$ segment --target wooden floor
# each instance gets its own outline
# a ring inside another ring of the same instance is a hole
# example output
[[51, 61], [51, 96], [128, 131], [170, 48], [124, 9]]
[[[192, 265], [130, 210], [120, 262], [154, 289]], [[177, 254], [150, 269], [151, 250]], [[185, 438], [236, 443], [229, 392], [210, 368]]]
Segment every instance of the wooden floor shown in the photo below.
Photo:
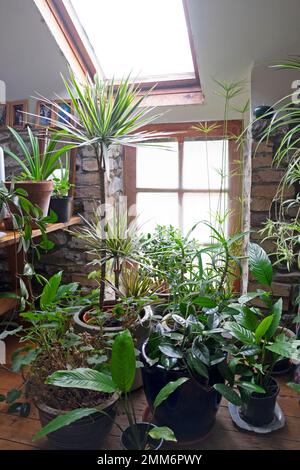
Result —
[[[288, 378], [279, 379], [281, 387], [279, 403], [283, 410], [286, 418], [286, 424], [284, 428], [269, 435], [255, 435], [251, 433], [242, 432], [234, 426], [229, 415], [226, 402], [222, 401], [217, 417], [216, 424], [207, 437], [196, 445], [187, 448], [195, 450], [218, 449], [228, 450], [235, 449], [243, 449], [300, 450], [300, 409], [296, 393], [284, 385]], [[32, 408], [29, 418], [25, 418], [6, 414], [7, 404], [0, 403], [0, 450], [17, 450], [51, 449], [46, 439], [33, 443], [32, 436], [41, 428], [36, 409]], [[0, 368], [0, 393], [5, 393], [9, 389], [13, 387], [17, 388], [21, 383], [21, 377], [4, 369]], [[103, 449], [110, 450], [119, 449], [119, 430], [114, 426], [104, 445]], [[146, 407], [146, 401], [142, 390], [134, 394], [137, 413], [141, 418]], [[119, 410], [117, 420], [121, 425], [126, 423], [125, 416]], [[182, 445], [178, 445], [173, 448], [184, 449]], [[13, 340], [9, 340], [11, 345]]]

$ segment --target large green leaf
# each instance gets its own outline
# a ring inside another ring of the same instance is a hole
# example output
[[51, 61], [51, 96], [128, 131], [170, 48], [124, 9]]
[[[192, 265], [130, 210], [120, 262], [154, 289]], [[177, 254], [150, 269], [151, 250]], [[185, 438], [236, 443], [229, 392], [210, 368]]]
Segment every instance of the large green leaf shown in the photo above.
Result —
[[241, 406], [242, 405], [242, 401], [239, 395], [229, 386], [222, 384], [216, 384], [212, 387], [217, 391], [223, 396], [230, 402], [237, 406]]
[[250, 243], [249, 248], [249, 268], [251, 273], [256, 280], [260, 283], [267, 286], [271, 287], [273, 275], [273, 271], [271, 262], [266, 253], [259, 245], [254, 243]]
[[32, 440], [35, 441], [44, 437], [48, 434], [55, 431], [76, 421], [82, 418], [98, 412], [97, 408], [81, 408], [83, 409], [78, 409], [67, 412], [58, 416], [51, 421], [43, 428], [33, 436]]
[[170, 382], [162, 388], [156, 397], [154, 403], [154, 408], [157, 408], [164, 401], [180, 386], [188, 380], [190, 379], [186, 377], [182, 377], [176, 380], [177, 381]]
[[207, 346], [202, 342], [201, 342], [200, 338], [195, 338], [192, 345], [192, 354], [199, 360], [207, 366], [211, 365], [210, 364], [210, 352]]
[[245, 344], [247, 344], [251, 345], [255, 344], [255, 337], [253, 333], [249, 330], [245, 328], [237, 323], [233, 322], [228, 322], [224, 325], [224, 329], [225, 329], [230, 332], [232, 336], [233, 336], [240, 341]]
[[160, 440], [161, 439], [168, 441], [178, 442], [175, 436], [173, 431], [169, 428], [165, 426], [161, 427], [159, 427], [155, 426], [154, 428], [149, 431], [149, 436], [154, 439]]
[[61, 282], [63, 272], [61, 271], [52, 276], [48, 281], [43, 290], [40, 300], [40, 305], [42, 309], [45, 309], [55, 300], [57, 292]]
[[216, 306], [216, 302], [212, 299], [210, 297], [198, 296], [194, 298], [193, 299], [193, 303], [202, 307], [211, 308], [217, 307]]
[[250, 293], [243, 294], [243, 295], [239, 297], [238, 301], [241, 305], [245, 304], [254, 299], [260, 296], [262, 294], [259, 292], [248, 292]]
[[111, 393], [116, 392], [117, 388], [110, 375], [103, 373], [93, 369], [85, 368], [78, 368], [68, 371], [63, 371], [63, 370], [54, 372], [51, 376], [47, 378], [46, 383], [62, 387], [73, 388], [78, 388], [97, 391], [107, 393]]
[[165, 344], [166, 345], [161, 345], [159, 346], [159, 350], [165, 355], [172, 358], [182, 358], [182, 354], [183, 355], [179, 348], [177, 348], [171, 345]]
[[299, 352], [300, 341], [292, 339], [276, 338], [276, 340], [273, 344], [266, 346], [267, 349], [280, 356], [288, 358], [293, 360], [300, 361], [300, 350]]
[[260, 394], [264, 394], [266, 393], [265, 389], [251, 382], [242, 381], [238, 383], [238, 386], [243, 388], [251, 392], [260, 393]]
[[260, 322], [255, 331], [255, 337], [257, 344], [258, 344], [265, 335], [270, 327], [273, 321], [273, 315], [270, 315], [266, 317]]
[[113, 380], [118, 387], [120, 391], [125, 392], [129, 392], [131, 389], [134, 382], [136, 371], [136, 361], [134, 344], [130, 333], [127, 329], [116, 336], [112, 348], [111, 371]]
[[273, 319], [272, 323], [269, 328], [266, 335], [266, 339], [271, 339], [274, 335], [279, 327], [282, 314], [282, 311], [283, 301], [281, 297], [273, 306], [272, 311], [273, 315]]
[[191, 370], [192, 372], [197, 374], [207, 379], [209, 378], [208, 370], [206, 366], [197, 358], [193, 355], [191, 351], [188, 351], [187, 355], [186, 356], [188, 366]]

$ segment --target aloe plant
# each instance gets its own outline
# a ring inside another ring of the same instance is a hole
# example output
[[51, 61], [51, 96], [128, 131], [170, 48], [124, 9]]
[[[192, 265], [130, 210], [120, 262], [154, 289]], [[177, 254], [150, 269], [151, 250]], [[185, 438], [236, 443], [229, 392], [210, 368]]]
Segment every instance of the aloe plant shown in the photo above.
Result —
[[44, 148], [42, 152], [40, 149], [39, 140], [38, 136], [34, 135], [29, 126], [27, 130], [30, 146], [29, 148], [22, 137], [15, 129], [8, 127], [24, 157], [24, 159], [20, 158], [17, 154], [6, 148], [4, 150], [6, 154], [13, 158], [18, 165], [21, 171], [19, 178], [32, 181], [46, 181], [60, 166], [60, 160], [61, 156], [73, 148], [74, 148], [74, 144], [65, 145], [57, 150], [57, 147], [61, 139], [61, 132], [56, 132], [53, 134], [49, 134], [45, 137]]
[[[67, 388], [78, 388], [97, 391], [103, 393], [118, 393], [121, 399], [123, 408], [128, 420], [132, 433], [131, 438], [133, 444], [137, 450], [144, 450], [147, 444], [148, 435], [153, 439], [177, 441], [172, 430], [166, 427], [159, 427], [155, 426], [151, 429], [150, 425], [145, 439], [141, 439], [137, 430], [137, 419], [133, 404], [130, 395], [130, 391], [134, 382], [136, 371], [136, 358], [133, 340], [129, 331], [124, 329], [115, 339], [112, 348], [112, 355], [109, 373], [97, 370], [85, 368], [76, 369], [69, 371], [58, 371], [54, 373], [48, 378], [46, 383], [57, 386]], [[32, 438], [37, 440], [51, 432], [55, 431], [76, 421], [84, 416], [88, 416], [98, 412], [106, 414], [101, 407], [96, 407], [92, 408], [83, 408], [71, 411], [57, 417], [48, 424]], [[180, 386], [189, 379], [183, 377], [175, 381], [168, 383], [157, 395], [154, 405], [154, 410], [164, 401]], [[123, 428], [117, 424], [118, 428], [123, 432]]]

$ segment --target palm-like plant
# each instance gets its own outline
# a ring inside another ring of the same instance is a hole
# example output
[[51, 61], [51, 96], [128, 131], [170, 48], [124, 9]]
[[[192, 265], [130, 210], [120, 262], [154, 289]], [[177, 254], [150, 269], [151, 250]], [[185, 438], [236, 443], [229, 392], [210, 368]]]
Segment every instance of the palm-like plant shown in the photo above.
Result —
[[[100, 201], [102, 208], [101, 220], [105, 219], [105, 204], [106, 200], [105, 187], [105, 178], [109, 176], [109, 148], [113, 145], [128, 145], [135, 146], [140, 145], [159, 134], [138, 130], [154, 120], [159, 116], [153, 114], [153, 108], [142, 106], [145, 99], [150, 92], [141, 94], [139, 86], [130, 82], [130, 77], [124, 79], [117, 83], [110, 81], [103, 81], [96, 75], [93, 80], [87, 77], [85, 83], [80, 83], [76, 78], [73, 72], [70, 72], [70, 80], [63, 79], [74, 113], [68, 112], [57, 103], [43, 97], [44, 102], [54, 111], [55, 116], [60, 116], [60, 120], [50, 121], [49, 123], [59, 128], [65, 139], [65, 143], [75, 143], [79, 146], [91, 145], [99, 162], [99, 173]], [[102, 253], [101, 270], [100, 299], [104, 299], [104, 283], [106, 272], [105, 254]]]
[[47, 134], [45, 139], [43, 151], [40, 150], [39, 140], [38, 136], [34, 135], [30, 128], [27, 129], [30, 146], [29, 148], [26, 143], [19, 133], [15, 129], [8, 127], [24, 156], [24, 161], [16, 154], [7, 148], [4, 149], [7, 154], [17, 162], [22, 172], [20, 176], [23, 180], [38, 181], [45, 181], [52, 175], [54, 171], [60, 167], [60, 160], [61, 156], [73, 148], [74, 148], [74, 144], [65, 145], [57, 149], [57, 147], [61, 139], [61, 132], [58, 131], [51, 135]]

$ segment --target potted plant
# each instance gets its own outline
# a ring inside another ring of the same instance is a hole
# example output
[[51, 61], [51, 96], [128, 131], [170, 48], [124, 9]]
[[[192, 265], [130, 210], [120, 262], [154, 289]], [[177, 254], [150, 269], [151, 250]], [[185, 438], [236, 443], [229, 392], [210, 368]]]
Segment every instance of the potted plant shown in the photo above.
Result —
[[[15, 129], [8, 127], [24, 158], [23, 159], [6, 147], [4, 152], [11, 157], [18, 164], [20, 171], [17, 180], [13, 183], [16, 189], [21, 188], [26, 191], [27, 196], [31, 203], [39, 207], [45, 218], [48, 214], [50, 200], [53, 189], [53, 182], [50, 178], [54, 171], [59, 168], [60, 157], [69, 150], [75, 146], [71, 144], [65, 145], [57, 150], [57, 146], [61, 138], [61, 133], [57, 132], [44, 136], [44, 143], [42, 152], [40, 149], [39, 137], [34, 135], [30, 127], [27, 127], [28, 138], [30, 143], [30, 148], [20, 134]], [[9, 189], [12, 183], [6, 182]]]
[[[223, 312], [232, 295], [228, 280], [231, 263], [234, 261], [230, 254], [231, 245], [242, 235], [227, 240], [223, 233], [214, 230], [214, 245], [194, 251], [192, 269], [183, 275], [181, 284], [172, 286], [170, 292], [172, 301], [168, 303], [167, 312], [156, 326], [143, 346], [141, 359], [144, 365], [142, 372], [146, 398], [156, 421], [159, 425], [171, 427], [179, 440], [183, 442], [192, 442], [207, 434], [213, 425], [222, 396], [212, 386], [225, 380], [222, 374], [223, 365], [226, 361], [226, 354], [222, 348], [226, 339], [223, 335]], [[158, 410], [154, 410], [154, 402], [157, 391], [167, 383], [187, 375], [191, 379], [165, 401]], [[211, 259], [205, 266], [202, 259], [204, 254]]]
[[[214, 388], [222, 394], [232, 403], [240, 408], [239, 412], [243, 420], [252, 425], [258, 427], [267, 426], [273, 421], [277, 395], [279, 391], [279, 385], [272, 376], [275, 365], [282, 358], [286, 358], [300, 361], [300, 341], [288, 335], [280, 325], [282, 313], [282, 298], [274, 302], [269, 291], [258, 290], [257, 292], [245, 294], [239, 298], [237, 303], [230, 304], [228, 311], [228, 317], [223, 328], [229, 333], [231, 340], [223, 348], [229, 355], [229, 361], [223, 370], [227, 379], [227, 385], [215, 383]], [[269, 259], [263, 249], [257, 245], [251, 243], [249, 255], [249, 263], [251, 272], [261, 282], [270, 286], [272, 281], [272, 266]], [[258, 296], [264, 305], [264, 310], [247, 304]]]
[[69, 159], [70, 158], [66, 157], [66, 161], [64, 166], [60, 161], [60, 168], [55, 171], [55, 175], [53, 178], [53, 182], [54, 186], [50, 202], [50, 210], [52, 210], [56, 213], [58, 222], [68, 222], [72, 216], [73, 208], [73, 197], [68, 195], [72, 185], [70, 183]]
[[[41, 423], [45, 425], [54, 418], [62, 419], [66, 412], [74, 409], [78, 422], [63, 428], [49, 436], [49, 441], [54, 447], [62, 449], [80, 449], [95, 448], [101, 444], [110, 430], [116, 413], [115, 407], [118, 397], [109, 390], [104, 390], [100, 393], [93, 391], [81, 391], [77, 389], [62, 389], [44, 384], [48, 375], [60, 369], [91, 367], [96, 369], [98, 365], [106, 361], [108, 348], [104, 338], [100, 336], [92, 336], [87, 333], [74, 334], [71, 324], [78, 287], [76, 283], [62, 285], [62, 271], [52, 276], [46, 283], [39, 298], [35, 302], [39, 307], [20, 315], [31, 325], [24, 332], [21, 341], [26, 343], [14, 352], [12, 359], [12, 372], [18, 372], [23, 369], [26, 394], [33, 402], [38, 410]], [[10, 412], [20, 412], [24, 417], [24, 408], [29, 413], [28, 403], [19, 401], [21, 392], [11, 391], [9, 396]], [[88, 407], [99, 406], [105, 413], [95, 413], [91, 415], [77, 410], [78, 402]]]
[[[121, 445], [124, 450], [139, 450], [160, 449], [163, 440], [177, 441], [172, 430], [166, 427], [158, 427], [150, 423], [138, 422], [130, 394], [134, 380], [136, 371], [136, 360], [133, 341], [129, 331], [125, 330], [115, 337], [112, 348], [110, 367], [109, 372], [104, 373], [97, 370], [93, 370], [86, 368], [77, 369], [66, 371], [58, 371], [54, 373], [47, 379], [47, 383], [61, 388], [70, 387], [85, 391], [90, 390], [101, 392], [109, 390], [118, 394], [124, 411], [128, 420], [128, 426], [124, 429], [117, 424], [121, 432]], [[75, 422], [78, 418], [75, 412], [69, 412], [62, 417], [53, 420], [34, 436], [34, 440], [38, 439], [50, 433], [57, 432], [61, 427]], [[187, 378], [182, 378], [174, 382], [169, 384], [160, 391], [155, 400], [155, 408], [159, 408], [164, 401], [181, 385], [189, 379]], [[101, 408], [95, 407], [92, 409], [86, 409], [82, 408], [76, 412], [91, 414], [98, 412], [103, 413]]]

